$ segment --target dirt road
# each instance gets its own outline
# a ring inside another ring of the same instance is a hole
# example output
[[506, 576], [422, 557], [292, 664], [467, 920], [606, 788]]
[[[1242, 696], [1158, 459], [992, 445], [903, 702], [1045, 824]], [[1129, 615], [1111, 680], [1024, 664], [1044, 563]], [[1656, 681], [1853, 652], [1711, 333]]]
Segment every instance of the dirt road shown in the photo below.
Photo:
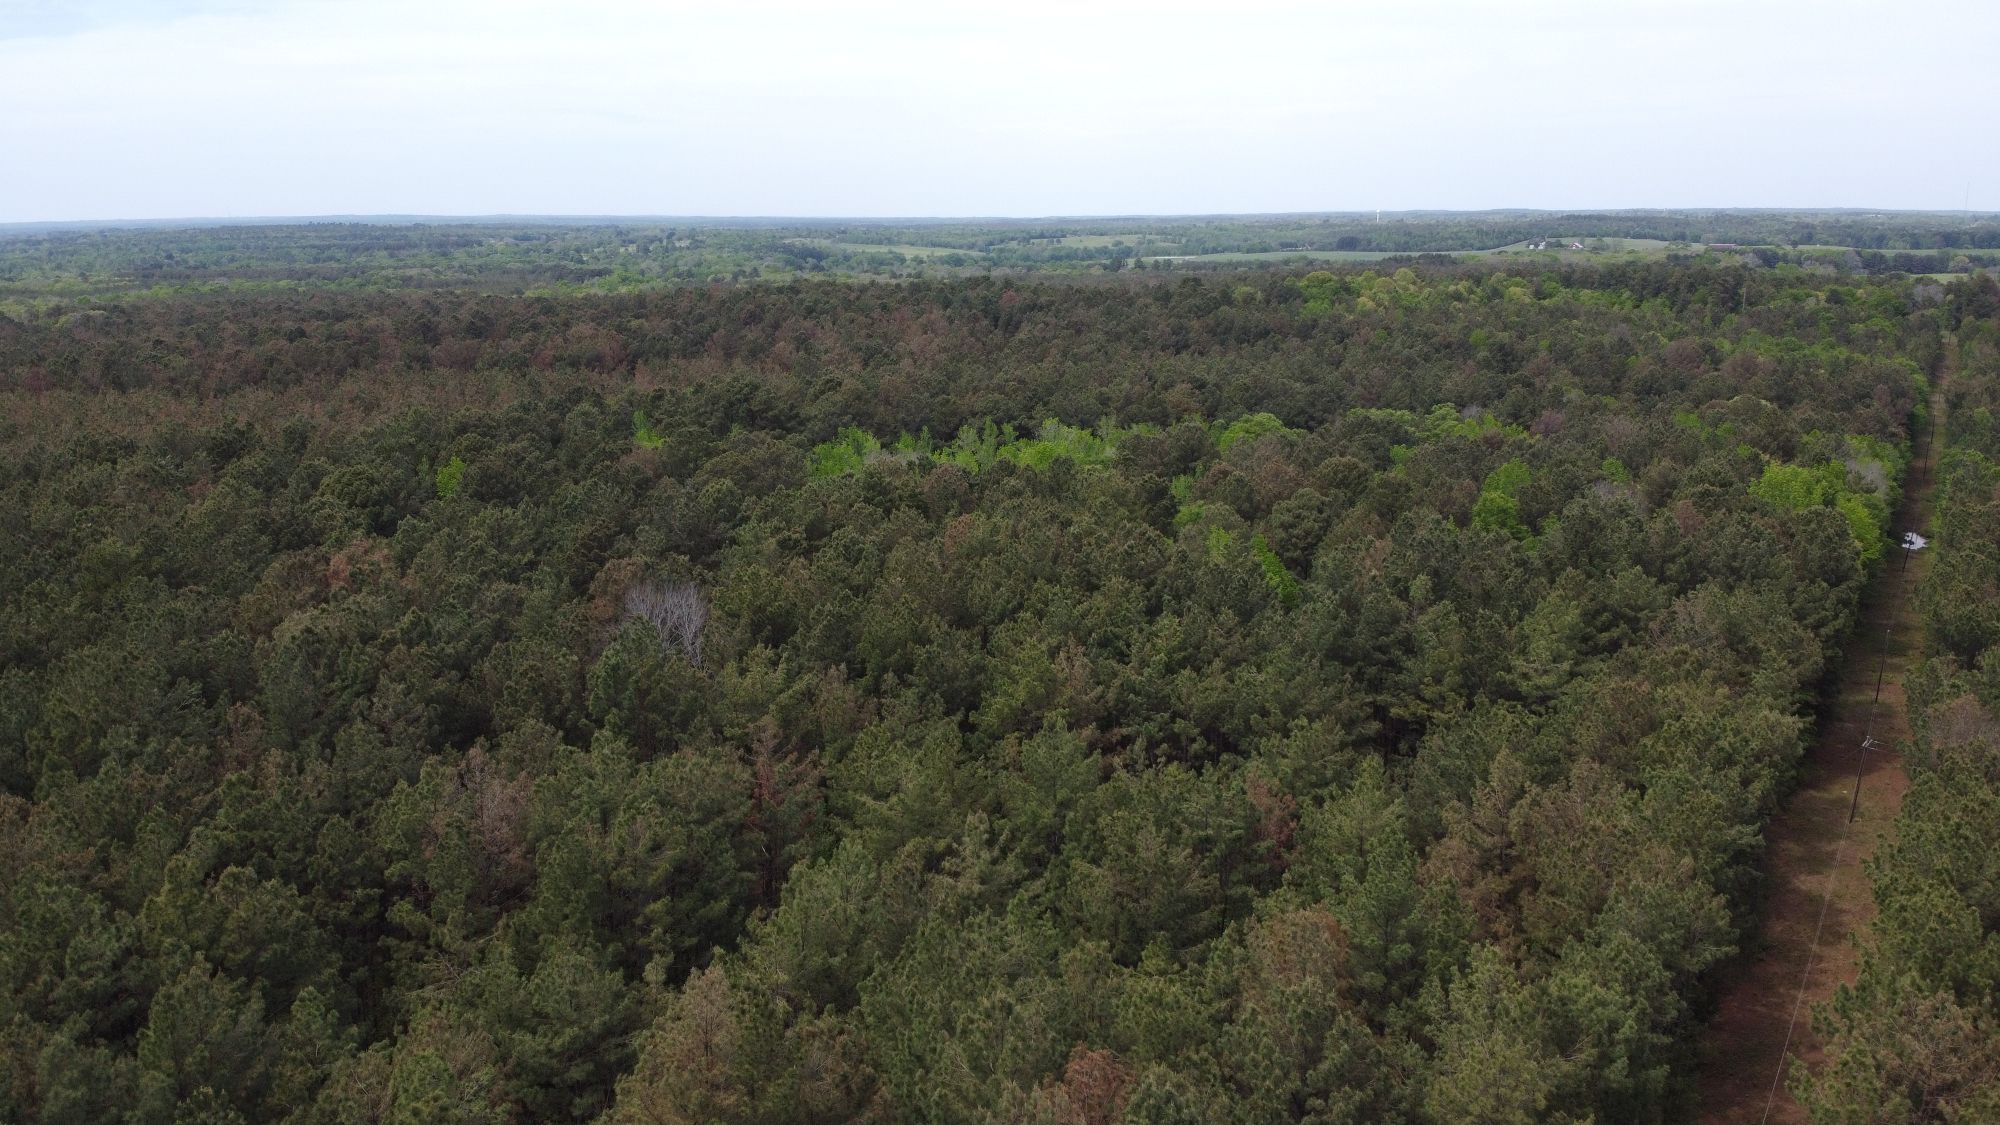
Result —
[[[1811, 1007], [1855, 979], [1859, 955], [1853, 937], [1872, 920], [1875, 908], [1863, 865], [1893, 822], [1909, 784], [1898, 751], [1910, 735], [1902, 683], [1921, 654], [1922, 638], [1910, 593], [1927, 565], [1920, 551], [1905, 559], [1891, 558], [1864, 595], [1861, 621], [1844, 652], [1838, 692], [1807, 756], [1800, 786], [1766, 829], [1768, 890], [1761, 931], [1748, 948], [1750, 955], [1723, 980], [1719, 1011], [1704, 1035], [1698, 1121], [1717, 1124], [1803, 1122], [1806, 1116], [1786, 1090], [1790, 1056], [1817, 1066], [1823, 1051], [1811, 1028]], [[1929, 439], [1908, 472], [1896, 529], [1925, 529], [1929, 521], [1935, 452]], [[1880, 748], [1863, 753], [1861, 745], [1870, 728]], [[1933, 418], [1942, 408], [1942, 394], [1932, 397]], [[1860, 777], [1859, 802], [1854, 806], [1857, 772]]]

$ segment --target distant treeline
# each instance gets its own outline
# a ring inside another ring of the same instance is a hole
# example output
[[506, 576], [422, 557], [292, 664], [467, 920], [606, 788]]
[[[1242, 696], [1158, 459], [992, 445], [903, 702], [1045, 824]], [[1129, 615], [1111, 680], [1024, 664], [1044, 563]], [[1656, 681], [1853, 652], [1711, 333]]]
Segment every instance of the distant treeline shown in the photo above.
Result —
[[[1302, 216], [887, 223], [783, 220], [751, 222], [419, 223], [403, 224], [333, 223], [0, 231], [0, 300], [182, 291], [209, 286], [248, 290], [292, 287], [565, 291], [580, 287], [613, 291], [660, 285], [757, 280], [816, 274], [885, 277], [1000, 271], [1104, 272], [1137, 266], [1149, 259], [1222, 253], [1361, 252], [1408, 254], [1469, 252], [1543, 239], [1643, 239], [1682, 244], [1679, 253], [1696, 253], [1714, 243], [1753, 248], [1766, 263], [1827, 264], [1850, 269], [1941, 272], [2000, 262], [2000, 216], [1947, 213], [1721, 212], [1478, 213], [1401, 216]], [[1840, 253], [1849, 248], [1864, 255], [1857, 266]]]

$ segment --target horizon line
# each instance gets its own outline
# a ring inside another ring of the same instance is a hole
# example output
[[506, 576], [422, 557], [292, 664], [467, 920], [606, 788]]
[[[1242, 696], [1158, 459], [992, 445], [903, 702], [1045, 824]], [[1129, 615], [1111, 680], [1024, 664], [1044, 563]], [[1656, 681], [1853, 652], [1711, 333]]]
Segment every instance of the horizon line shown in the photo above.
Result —
[[1032, 215], [969, 214], [957, 215], [725, 214], [514, 212], [370, 212], [50, 219], [0, 221], [0, 231], [31, 229], [113, 229], [142, 227], [329, 224], [394, 225], [505, 223], [565, 224], [670, 223], [784, 225], [862, 224], [871, 225], [977, 223], [1005, 224], [1244, 219], [1331, 218], [1550, 215], [1872, 214], [1890, 216], [1928, 216], [2000, 219], [2000, 212], [1963, 208], [1893, 208], [1843, 205], [1823, 206], [1702, 205], [1677, 207], [1533, 207], [1365, 209], [1259, 211], [1055, 213]]

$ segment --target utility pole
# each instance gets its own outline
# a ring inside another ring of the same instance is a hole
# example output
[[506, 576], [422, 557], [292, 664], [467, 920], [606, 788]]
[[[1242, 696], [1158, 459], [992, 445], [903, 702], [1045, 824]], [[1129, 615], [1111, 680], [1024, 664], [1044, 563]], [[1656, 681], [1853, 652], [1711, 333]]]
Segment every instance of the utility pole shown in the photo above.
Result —
[[[1866, 759], [1869, 751], [1885, 749], [1872, 737], [1893, 629], [1895, 606], [1902, 600], [1910, 556], [1929, 545], [1927, 539], [1916, 531], [1904, 532], [1899, 545], [1902, 553], [1898, 564], [1895, 582], [1895, 593], [1890, 603], [1890, 621], [1885, 626], [1874, 691], [1863, 739], [1857, 751], [1856, 778], [1847, 822], [1851, 824], [1858, 812], [1858, 799], [1865, 771]], [[1929, 454], [1935, 442], [1935, 416], [1928, 421], [1922, 457], [1914, 458], [1911, 467], [1912, 476], [1928, 472]]]

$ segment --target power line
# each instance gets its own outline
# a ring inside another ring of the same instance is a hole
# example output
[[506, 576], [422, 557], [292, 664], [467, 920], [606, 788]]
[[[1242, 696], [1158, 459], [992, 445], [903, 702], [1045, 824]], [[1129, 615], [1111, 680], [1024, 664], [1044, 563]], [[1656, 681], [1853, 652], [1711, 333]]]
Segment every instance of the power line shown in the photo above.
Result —
[[[1879, 654], [1875, 685], [1863, 738], [1857, 753], [1857, 771], [1847, 822], [1852, 823], [1858, 811], [1858, 800], [1863, 780], [1868, 751], [1879, 748], [1872, 737], [1880, 700], [1887, 660], [1891, 646], [1895, 616], [1893, 611], [1885, 627], [1882, 648]], [[1907, 595], [1904, 590], [1910, 557], [1923, 546], [1923, 539], [1913, 534], [1907, 534], [1902, 544], [1902, 555], [1898, 565], [1896, 596], [1890, 601], [1893, 606]], [[1927, 420], [1926, 436], [1922, 443], [1923, 455], [1913, 460], [1912, 477], [1922, 474], [1927, 485], [1929, 470], [1929, 454], [1935, 443], [1936, 410], [1932, 409]], [[1912, 487], [1918, 484], [1913, 478]]]
[[[1858, 801], [1868, 750], [1880, 747], [1872, 738], [1896, 616], [1894, 609], [1904, 598], [1909, 557], [1922, 547], [1919, 539], [1914, 545], [1907, 538], [1902, 546], [1903, 556], [1899, 562], [1894, 595], [1889, 600], [1891, 611], [1883, 633], [1873, 696], [1863, 738], [1857, 750], [1857, 771], [1849, 813], [1841, 828], [1833, 858], [1829, 867], [1821, 907], [1782, 1046], [1778, 1058], [1759, 1125], [1768, 1121], [1786, 1068], [1789, 1051], [1816, 962], [1844, 854], [1858, 808]], [[1913, 459], [1911, 486], [1928, 485], [1930, 452], [1934, 448], [1937, 408], [1941, 393], [1930, 412], [1921, 456]]]
[[1832, 863], [1827, 874], [1826, 888], [1806, 963], [1789, 1020], [1785, 1039], [1780, 1051], [1760, 1123], [1767, 1122], [1775, 1103], [1775, 1098], [1783, 1076], [1790, 1046], [1809, 983], [1832, 899], [1840, 864], [1848, 839], [1850, 821], [1843, 824]]

